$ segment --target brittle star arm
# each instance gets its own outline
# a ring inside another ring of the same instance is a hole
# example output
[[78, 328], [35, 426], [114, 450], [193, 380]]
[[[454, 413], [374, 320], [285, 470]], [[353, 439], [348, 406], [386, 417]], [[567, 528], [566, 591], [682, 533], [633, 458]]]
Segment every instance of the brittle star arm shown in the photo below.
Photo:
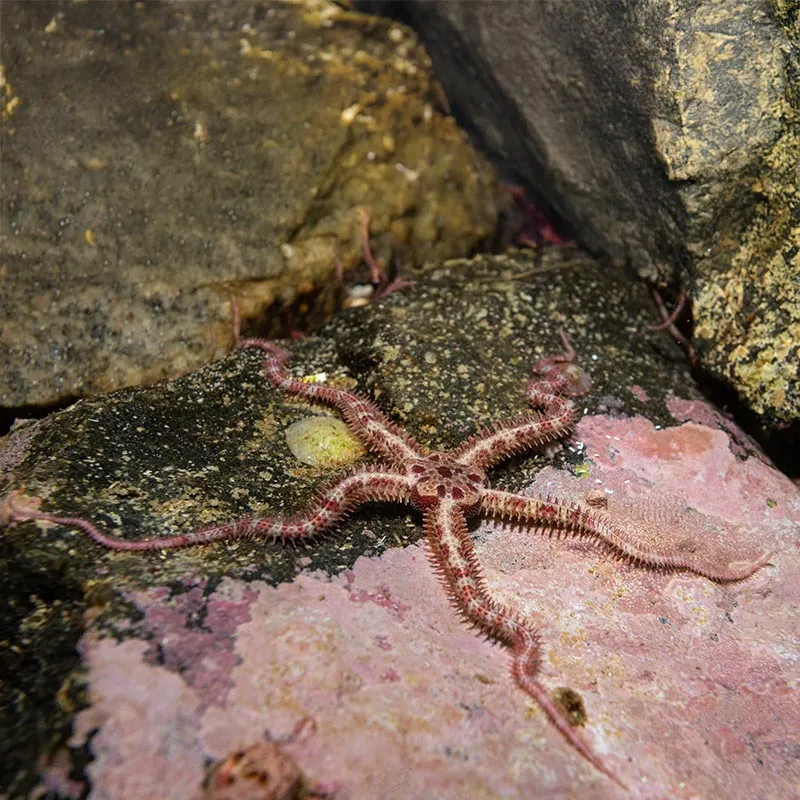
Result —
[[411, 502], [411, 480], [379, 467], [370, 466], [341, 477], [320, 490], [305, 510], [292, 516], [249, 517], [188, 532], [144, 540], [128, 540], [107, 534], [85, 518], [64, 516], [38, 510], [35, 503], [15, 492], [6, 501], [8, 523], [30, 520], [41, 520], [81, 530], [94, 541], [112, 550], [125, 551], [150, 551], [185, 547], [227, 540], [261, 538], [296, 540], [312, 536], [331, 527], [345, 517], [357, 506], [367, 501], [386, 501]]
[[587, 510], [578, 505], [540, 497], [519, 495], [495, 489], [486, 489], [481, 491], [480, 510], [488, 515], [536, 525], [546, 530], [562, 532], [600, 543], [632, 563], [669, 571], [688, 571], [718, 582], [732, 582], [748, 578], [770, 561], [773, 553], [769, 552], [752, 562], [737, 561], [722, 565], [715, 565], [687, 555], [672, 552], [649, 544], [636, 534], [635, 522], [628, 530], [599, 510]]
[[564, 712], [537, 678], [540, 666], [540, 638], [532, 623], [496, 601], [490, 594], [476, 553], [468, 532], [464, 515], [450, 502], [442, 501], [425, 512], [424, 523], [429, 555], [433, 568], [443, 582], [451, 602], [469, 624], [512, 648], [512, 675], [517, 685], [535, 701], [571, 746], [577, 750], [588, 762], [624, 788], [624, 784], [587, 745], [570, 724]]
[[571, 430], [577, 418], [577, 413], [572, 402], [563, 396], [569, 384], [569, 378], [562, 366], [571, 362], [576, 356], [563, 331], [561, 336], [565, 346], [565, 353], [540, 360], [533, 368], [533, 376], [525, 390], [529, 403], [539, 410], [525, 412], [512, 421], [498, 423], [478, 432], [453, 451], [453, 457], [460, 463], [485, 470], [508, 457], [563, 436]]
[[279, 390], [329, 404], [339, 409], [350, 429], [365, 446], [381, 455], [395, 465], [423, 456], [423, 450], [413, 438], [394, 423], [390, 421], [376, 405], [352, 392], [323, 384], [309, 383], [293, 377], [284, 367], [290, 356], [289, 352], [269, 341], [261, 339], [246, 339], [238, 342], [241, 348], [255, 347], [263, 350], [267, 355], [263, 366], [265, 376], [270, 383]]

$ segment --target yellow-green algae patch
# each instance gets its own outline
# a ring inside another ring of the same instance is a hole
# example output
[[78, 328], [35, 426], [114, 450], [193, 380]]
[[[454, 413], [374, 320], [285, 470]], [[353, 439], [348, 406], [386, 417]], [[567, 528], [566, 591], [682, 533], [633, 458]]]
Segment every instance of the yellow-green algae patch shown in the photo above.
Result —
[[365, 450], [342, 420], [327, 416], [315, 416], [298, 421], [289, 426], [285, 433], [287, 444], [293, 455], [302, 463], [313, 466], [338, 466], [354, 462], [364, 455]]

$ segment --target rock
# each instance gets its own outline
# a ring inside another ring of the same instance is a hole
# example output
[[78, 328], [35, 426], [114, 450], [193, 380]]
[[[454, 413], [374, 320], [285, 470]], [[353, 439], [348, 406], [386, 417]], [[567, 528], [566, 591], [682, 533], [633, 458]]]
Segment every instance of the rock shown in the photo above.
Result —
[[392, 261], [409, 274], [423, 262], [466, 254], [493, 231], [496, 219], [494, 177], [452, 120], [437, 110], [438, 85], [414, 33], [400, 24], [346, 11], [328, 2], [286, 3], [238, 2], [213, 3], [4, 3], [2, 31], [2, 246], [0, 312], [0, 406], [19, 412], [33, 406], [49, 407], [112, 389], [181, 375], [223, 354], [230, 343], [229, 296], [238, 296], [245, 316], [261, 316], [274, 305], [270, 327], [276, 330], [280, 308], [302, 296], [312, 312], [329, 311], [341, 283], [334, 275], [362, 266], [361, 211], [369, 210], [372, 249], [386, 268]]
[[[741, 583], [719, 584], [686, 573], [660, 574], [621, 564], [585, 542], [552, 538], [492, 520], [473, 527], [473, 538], [493, 592], [542, 624], [544, 681], [585, 715], [584, 735], [632, 788], [627, 795], [575, 754], [508, 677], [508, 653], [465, 628], [429, 566], [416, 514], [374, 503], [307, 547], [248, 541], [146, 554], [108, 552], [74, 530], [42, 523], [19, 523], [3, 530], [2, 575], [7, 667], [0, 713], [0, 757], [8, 796], [80, 796], [83, 779], [105, 798], [201, 798], [208, 767], [272, 735], [317, 793], [347, 798], [590, 796], [594, 798], [681, 796], [756, 798], [791, 795], [800, 708], [793, 657], [800, 576], [793, 550], [800, 527], [800, 494], [728, 419], [703, 402], [670, 340], [640, 332], [650, 315], [646, 296], [617, 272], [566, 248], [473, 260], [431, 271], [413, 288], [336, 317], [315, 337], [292, 343], [294, 375], [328, 374], [327, 382], [368, 394], [428, 448], [452, 447], [477, 429], [525, 409], [523, 388], [532, 362], [560, 347], [558, 329], [566, 328], [593, 386], [581, 400], [583, 416], [573, 437], [492, 470], [493, 486], [600, 502], [602, 490], [610, 512], [644, 520], [652, 536], [682, 536], [684, 547], [726, 548], [739, 559], [774, 549], [771, 564]], [[298, 510], [331, 471], [302, 465], [289, 454], [284, 432], [291, 423], [317, 413], [308, 404], [273, 392], [261, 374], [259, 353], [245, 349], [180, 379], [85, 400], [44, 420], [18, 425], [0, 449], [0, 499], [19, 488], [52, 511], [85, 515], [115, 534], [142, 539], [240, 515]], [[290, 733], [309, 718], [314, 732], [293, 741]]]
[[800, 147], [800, 73], [792, 67], [800, 55], [800, 30], [791, 3], [764, 4], [756, 0], [682, 4], [635, 0], [620, 2], [484, 2], [445, 0], [399, 6], [424, 39], [449, 97], [462, 118], [475, 127], [486, 148], [531, 185], [569, 222], [581, 244], [631, 268], [658, 287], [681, 286], [692, 298], [695, 348], [704, 368], [738, 395], [764, 436], [788, 455], [800, 442], [800, 289], [796, 277], [800, 268], [800, 187], [797, 170]]

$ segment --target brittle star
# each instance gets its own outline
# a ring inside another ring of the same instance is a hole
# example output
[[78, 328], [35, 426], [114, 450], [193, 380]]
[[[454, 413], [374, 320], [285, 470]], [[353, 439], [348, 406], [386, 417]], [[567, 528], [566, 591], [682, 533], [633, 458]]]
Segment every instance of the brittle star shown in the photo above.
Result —
[[235, 309], [234, 333], [238, 347], [258, 348], [266, 353], [263, 369], [267, 380], [279, 391], [338, 407], [349, 427], [365, 446], [382, 457], [382, 463], [353, 469], [320, 490], [306, 509], [292, 516], [255, 517], [148, 540], [125, 540], [106, 534], [87, 520], [37, 510], [38, 500], [14, 493], [6, 500], [7, 521], [42, 520], [81, 530], [97, 543], [116, 551], [152, 551], [243, 538], [304, 539], [334, 526], [359, 505], [377, 500], [411, 504], [422, 513], [428, 554], [453, 606], [469, 624], [511, 649], [511, 671], [516, 684], [535, 701], [568, 743], [596, 768], [626, 789], [625, 785], [573, 728], [564, 709], [554, 700], [540, 679], [541, 647], [539, 632], [530, 620], [497, 600], [490, 589], [467, 528], [467, 518], [480, 514], [516, 521], [541, 529], [592, 540], [634, 564], [663, 571], [688, 571], [718, 582], [745, 580], [767, 562], [771, 553], [751, 563], [731, 562], [721, 568], [659, 549], [638, 538], [635, 522], [625, 528], [602, 511], [602, 498], [587, 495], [587, 507], [549, 498], [528, 496], [490, 488], [485, 471], [506, 458], [570, 433], [578, 416], [573, 402], [566, 397], [575, 354], [563, 332], [564, 352], [538, 361], [526, 395], [534, 409], [478, 432], [453, 450], [428, 452], [370, 401], [355, 393], [321, 383], [308, 383], [292, 376], [285, 366], [291, 354], [275, 343], [258, 338], [240, 339], [238, 313]]

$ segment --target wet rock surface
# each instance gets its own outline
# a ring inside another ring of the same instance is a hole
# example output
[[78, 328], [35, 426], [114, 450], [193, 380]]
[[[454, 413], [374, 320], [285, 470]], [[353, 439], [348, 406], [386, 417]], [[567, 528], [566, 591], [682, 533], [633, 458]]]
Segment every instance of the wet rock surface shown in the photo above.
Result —
[[[304, 298], [329, 313], [343, 281], [335, 276], [361, 266], [360, 280], [369, 274], [362, 260], [362, 209], [369, 212], [373, 252], [381, 264], [410, 273], [423, 262], [467, 254], [493, 231], [496, 219], [494, 176], [451, 119], [441, 112], [429, 62], [414, 33], [400, 24], [346, 11], [330, 3], [51, 3], [5, 2], [2, 11], [2, 248], [0, 310], [0, 408], [50, 407], [120, 387], [181, 375], [222, 355], [230, 343], [229, 296], [238, 295], [245, 317]], [[274, 311], [268, 328], [286, 327]]]
[[[429, 272], [420, 283], [370, 306], [340, 314], [314, 337], [291, 344], [293, 374], [355, 389], [373, 398], [428, 448], [450, 447], [481, 427], [525, 409], [523, 388], [533, 361], [560, 348], [558, 329], [567, 330], [593, 386], [580, 403], [585, 415], [571, 441], [507, 462], [491, 472], [493, 486], [576, 498], [599, 487], [613, 493], [624, 517], [644, 510], [649, 522], [680, 519], [688, 535], [725, 543], [746, 558], [774, 548], [773, 564], [742, 584], [723, 586], [693, 576], [652, 574], [620, 564], [581, 542], [563, 544], [508, 525], [478, 525], [473, 533], [490, 582], [502, 598], [541, 620], [546, 644], [545, 678], [585, 701], [588, 730], [600, 752], [633, 784], [633, 795], [727, 794], [734, 786], [746, 798], [787, 790], [794, 776], [798, 701], [785, 655], [796, 626], [798, 567], [786, 551], [796, 547], [800, 505], [796, 488], [760, 458], [751, 442], [701, 400], [672, 341], [641, 332], [652, 314], [642, 291], [572, 248], [525, 254], [474, 259]], [[3, 701], [4, 785], [18, 797], [36, 785], [75, 798], [90, 784], [95, 796], [145, 798], [169, 786], [174, 797], [200, 798], [210, 765], [290, 731], [306, 716], [315, 719], [315, 733], [284, 746], [316, 792], [351, 798], [406, 798], [433, 786], [441, 797], [515, 797], [546, 785], [551, 793], [586, 791], [599, 798], [619, 797], [620, 791], [571, 752], [507, 678], [507, 654], [465, 629], [432, 574], [421, 546], [419, 519], [407, 508], [371, 504], [307, 547], [248, 541], [151, 554], [111, 553], [63, 527], [25, 523], [3, 529], [3, 660], [15, 679]], [[261, 376], [259, 353], [240, 350], [175, 381], [85, 400], [42, 421], [20, 424], [2, 444], [2, 494], [22, 488], [51, 511], [85, 516], [125, 538], [146, 538], [252, 513], [275, 514], [300, 509], [331, 470], [303, 465], [290, 454], [284, 431], [294, 422], [324, 411], [275, 392]]]
[[660, 288], [682, 288], [690, 295], [697, 355], [710, 375], [733, 391], [753, 416], [754, 427], [777, 447], [791, 435], [786, 452], [797, 445], [800, 411], [800, 235], [797, 166], [800, 149], [800, 88], [797, 69], [800, 39], [796, 7], [783, 1], [768, 5], [752, 0], [699, 4], [666, 4], [661, 2], [581, 3], [511, 1], [502, 3], [444, 0], [409, 4], [365, 3], [366, 8], [399, 10], [421, 33], [455, 110], [479, 132], [485, 148], [542, 195], [567, 220], [581, 244], [631, 268]]

